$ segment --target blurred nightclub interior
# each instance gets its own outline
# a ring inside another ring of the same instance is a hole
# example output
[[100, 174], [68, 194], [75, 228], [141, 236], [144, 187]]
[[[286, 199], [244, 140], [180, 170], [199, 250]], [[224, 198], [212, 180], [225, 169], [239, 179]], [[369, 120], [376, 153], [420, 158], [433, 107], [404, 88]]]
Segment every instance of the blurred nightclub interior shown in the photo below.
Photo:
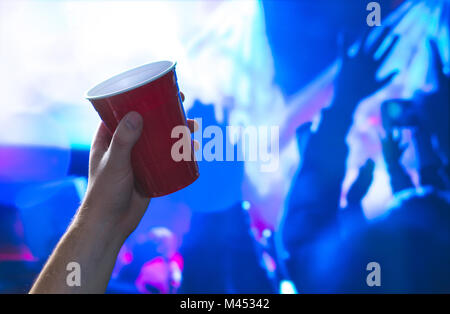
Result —
[[[450, 2], [446, 0], [382, 0], [382, 26], [367, 27], [367, 1], [354, 2], [326, 0], [306, 1], [236, 0], [199, 1], [0, 1], [0, 90], [2, 95], [0, 121], [0, 293], [26, 293], [64, 232], [86, 193], [90, 144], [101, 119], [83, 96], [96, 82], [128, 68], [158, 60], [177, 60], [178, 83], [186, 98], [184, 105], [188, 118], [201, 120], [202, 130], [213, 124], [225, 132], [227, 126], [279, 126], [279, 168], [274, 172], [261, 172], [259, 162], [199, 160], [200, 178], [190, 186], [173, 194], [151, 200], [150, 209], [120, 252], [106, 293], [235, 293], [450, 292], [450, 199], [449, 130]], [[383, 286], [371, 287], [366, 284], [366, 265], [375, 260], [383, 269]], [[221, 139], [224, 145], [242, 145], [227, 136]], [[203, 134], [195, 133], [194, 139], [201, 140]]]

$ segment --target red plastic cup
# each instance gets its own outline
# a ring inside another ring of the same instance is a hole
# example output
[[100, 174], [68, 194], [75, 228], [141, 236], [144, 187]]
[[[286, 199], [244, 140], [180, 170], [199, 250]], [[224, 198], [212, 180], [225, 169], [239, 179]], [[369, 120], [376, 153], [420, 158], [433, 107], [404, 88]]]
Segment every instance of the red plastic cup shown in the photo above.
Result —
[[152, 197], [163, 196], [177, 191], [193, 183], [199, 176], [198, 166], [195, 160], [194, 151], [192, 147], [190, 161], [181, 160], [177, 162], [171, 156], [172, 145], [180, 139], [170, 137], [173, 128], [180, 125], [187, 126], [187, 123], [177, 82], [174, 62], [166, 61], [160, 61], [138, 67], [115, 76], [97, 85], [87, 92], [86, 97], [92, 104], [109, 130], [113, 133], [121, 119], [130, 111], [136, 111], [142, 115], [144, 122], [142, 134], [132, 151], [131, 157], [133, 169], [139, 189], [147, 196]]

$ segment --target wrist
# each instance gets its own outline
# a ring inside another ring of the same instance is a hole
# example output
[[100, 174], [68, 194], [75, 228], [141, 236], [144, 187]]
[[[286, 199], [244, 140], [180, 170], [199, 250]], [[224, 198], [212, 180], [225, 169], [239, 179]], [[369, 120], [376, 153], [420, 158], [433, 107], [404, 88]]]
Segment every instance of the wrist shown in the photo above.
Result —
[[348, 104], [342, 103], [337, 101], [333, 102], [331, 106], [323, 110], [322, 115], [322, 120], [321, 124], [329, 126], [333, 131], [334, 137], [337, 138], [341, 137], [345, 141], [345, 136], [348, 132], [350, 128], [353, 123], [353, 108], [350, 109]]
[[348, 89], [340, 88], [336, 87], [335, 90], [333, 97], [333, 101], [331, 102], [336, 103], [343, 104], [344, 106], [351, 107], [355, 108], [362, 98], [359, 94], [357, 88]]
[[89, 212], [96, 212], [93, 208], [89, 208], [84, 204], [82, 204], [73, 222], [72, 227], [84, 234], [89, 238], [95, 240], [98, 244], [103, 245], [109, 248], [119, 250], [127, 238], [129, 234], [117, 226], [114, 222], [103, 219], [94, 215], [89, 214]]

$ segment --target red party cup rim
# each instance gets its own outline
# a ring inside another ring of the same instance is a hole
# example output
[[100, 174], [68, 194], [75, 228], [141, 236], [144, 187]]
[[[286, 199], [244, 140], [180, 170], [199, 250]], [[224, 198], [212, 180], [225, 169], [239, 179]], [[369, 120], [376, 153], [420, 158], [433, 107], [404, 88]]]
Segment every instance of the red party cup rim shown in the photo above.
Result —
[[147, 84], [161, 77], [171, 71], [175, 66], [177, 62], [165, 61], [152, 62], [126, 71], [116, 75], [98, 84], [89, 90], [85, 96], [88, 100], [92, 100], [106, 98], [127, 92]]

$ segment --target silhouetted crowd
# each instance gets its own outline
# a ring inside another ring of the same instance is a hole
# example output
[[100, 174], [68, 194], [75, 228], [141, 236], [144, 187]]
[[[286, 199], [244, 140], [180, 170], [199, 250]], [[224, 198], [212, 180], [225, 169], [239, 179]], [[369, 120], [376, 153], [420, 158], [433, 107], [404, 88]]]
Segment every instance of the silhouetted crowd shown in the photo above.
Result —
[[[341, 51], [341, 66], [336, 82], [332, 105], [322, 110], [320, 124], [317, 130], [311, 132], [311, 122], [298, 127], [298, 145], [302, 160], [291, 187], [286, 210], [278, 233], [251, 246], [250, 224], [242, 225], [245, 219], [236, 217], [240, 205], [219, 214], [195, 214], [190, 236], [185, 239], [187, 248], [185, 274], [181, 291], [196, 293], [204, 292], [267, 293], [279, 292], [280, 281], [291, 280], [299, 293], [391, 293], [450, 292], [450, 196], [448, 152], [448, 123], [449, 79], [444, 72], [444, 67], [436, 42], [430, 40], [428, 44], [433, 57], [432, 64], [439, 85], [433, 93], [417, 93], [413, 99], [386, 99], [380, 106], [382, 129], [380, 139], [384, 161], [389, 175], [393, 199], [380, 217], [368, 220], [363, 212], [362, 201], [373, 181], [375, 162], [369, 158], [361, 168], [357, 178], [346, 195], [347, 205], [341, 209], [342, 185], [346, 171], [346, 162], [349, 151], [346, 138], [352, 124], [354, 113], [359, 103], [391, 82], [398, 73], [394, 71], [379, 81], [375, 75], [397, 44], [400, 37], [395, 36], [379, 58], [375, 55], [392, 31], [393, 26], [384, 29], [370, 46], [367, 40], [369, 32], [359, 41], [357, 51], [349, 55], [350, 44], [344, 42]], [[411, 133], [414, 150], [419, 162], [417, 168], [419, 180], [416, 184], [402, 163], [402, 157], [406, 147], [402, 140], [402, 133], [406, 130]], [[370, 264], [375, 262], [380, 268], [379, 284], [369, 283]], [[263, 254], [268, 254], [276, 260], [277, 270], [270, 272]], [[281, 242], [276, 244], [277, 235]], [[233, 228], [233, 236], [228, 235]]]
[[[359, 175], [347, 195], [347, 205], [345, 209], [340, 208], [341, 187], [345, 172], [348, 149], [345, 139], [351, 125], [354, 111], [359, 102], [388, 83], [397, 73], [392, 73], [379, 82], [375, 78], [375, 73], [395, 46], [398, 38], [394, 39], [380, 58], [375, 59], [374, 55], [391, 30], [388, 26], [370, 47], [366, 47], [367, 35], [360, 42], [358, 51], [350, 58], [344, 50], [341, 72], [338, 76], [334, 100], [330, 108], [324, 110], [322, 120], [318, 130], [310, 136], [303, 154], [303, 162], [292, 187], [289, 204], [282, 228], [282, 238], [289, 255], [286, 261], [287, 276], [291, 278], [300, 292], [336, 292], [340, 293], [351, 292], [377, 293], [384, 292], [450, 292], [450, 272], [448, 268], [450, 261], [450, 235], [448, 141], [448, 97], [449, 79], [445, 74], [443, 65], [435, 41], [429, 41], [439, 85], [435, 92], [408, 100], [397, 99], [384, 101], [381, 106], [382, 125], [385, 133], [381, 140], [384, 159], [389, 175], [394, 198], [386, 214], [370, 222], [364, 218], [361, 203], [373, 179], [374, 163], [370, 158], [359, 171]], [[412, 132], [415, 152], [418, 157], [419, 186], [415, 186], [410, 176], [402, 165], [401, 160], [405, 147], [401, 141], [401, 131], [406, 129]], [[381, 285], [373, 287], [366, 282], [369, 271], [365, 267], [372, 262], [377, 262], [381, 269]]]
[[[436, 42], [429, 40], [429, 47], [433, 57], [432, 63], [439, 87], [431, 93], [417, 95], [412, 99], [387, 99], [380, 105], [383, 131], [381, 138], [383, 156], [390, 179], [393, 199], [383, 216], [373, 220], [367, 220], [363, 212], [362, 201], [373, 181], [375, 162], [369, 158], [359, 170], [359, 174], [347, 194], [347, 206], [341, 209], [342, 182], [346, 173], [346, 161], [350, 150], [345, 140], [353, 121], [354, 112], [360, 102], [388, 84], [398, 73], [391, 73], [381, 80], [376, 79], [376, 73], [395, 47], [399, 38], [392, 40], [380, 57], [375, 58], [375, 54], [390, 34], [392, 27], [386, 27], [373, 43], [367, 44], [368, 33], [359, 41], [357, 51], [349, 55], [349, 44], [344, 41], [341, 51], [341, 66], [336, 82], [332, 104], [321, 111], [321, 120], [318, 129], [312, 132], [310, 123], [299, 126], [297, 134], [302, 160], [291, 186], [290, 195], [280, 228], [273, 234], [267, 234], [257, 243], [251, 229], [248, 214], [239, 201], [225, 211], [210, 213], [194, 212], [190, 231], [184, 239], [181, 251], [184, 261], [178, 262], [175, 251], [163, 255], [158, 246], [148, 243], [135, 250], [136, 271], [128, 266], [108, 288], [111, 293], [122, 291], [160, 293], [278, 293], [281, 280], [291, 280], [299, 293], [392, 292], [450, 292], [450, 178], [448, 128], [449, 78], [444, 72], [444, 67]], [[1, 207], [0, 236], [3, 262], [0, 266], [0, 292], [22, 292], [30, 286], [38, 268], [31, 261], [17, 265], [15, 257], [27, 255], [19, 219], [13, 208]], [[401, 162], [405, 147], [401, 138], [404, 130], [411, 131], [414, 150], [419, 161], [417, 171], [419, 180], [415, 183]], [[142, 283], [142, 290], [130, 285], [125, 289], [117, 282], [138, 282], [144, 276], [142, 271], [146, 266], [150, 275], [165, 272], [177, 275], [183, 269], [182, 278], [173, 283], [167, 274], [161, 279]], [[367, 284], [368, 264], [374, 262], [381, 266], [381, 286], [371, 286]], [[204, 123], [216, 124], [209, 106], [210, 111], [201, 111], [196, 114], [204, 118]], [[242, 182], [243, 163], [226, 171], [235, 171], [236, 182]], [[153, 257], [164, 256], [159, 260], [146, 264], [150, 250]], [[223, 194], [204, 197], [227, 197]], [[201, 197], [199, 191], [190, 197]], [[278, 246], [283, 247], [287, 254], [283, 254]], [[278, 235], [282, 243], [274, 241]], [[239, 189], [238, 184], [229, 186]], [[16, 229], [11, 229], [12, 222]]]

